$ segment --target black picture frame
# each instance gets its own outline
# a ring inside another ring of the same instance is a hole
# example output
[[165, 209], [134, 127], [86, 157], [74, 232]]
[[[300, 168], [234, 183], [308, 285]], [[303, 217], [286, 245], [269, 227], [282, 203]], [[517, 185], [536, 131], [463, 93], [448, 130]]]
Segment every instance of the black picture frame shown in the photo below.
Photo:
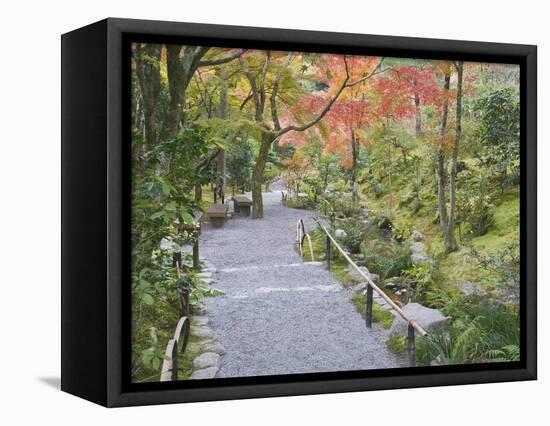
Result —
[[[110, 18], [62, 35], [62, 349], [62, 390], [102, 405], [111, 407], [137, 405], [404, 388], [512, 381], [536, 379], [537, 208], [536, 203], [537, 99], [537, 46], [275, 29]], [[406, 368], [367, 371], [141, 384], [131, 384], [129, 380], [129, 183], [129, 76], [130, 68], [129, 45], [130, 41], [152, 41], [213, 46], [341, 53], [508, 63], [520, 64], [521, 134], [521, 204], [520, 208], [521, 288], [520, 302], [521, 322], [521, 358], [520, 362]]]

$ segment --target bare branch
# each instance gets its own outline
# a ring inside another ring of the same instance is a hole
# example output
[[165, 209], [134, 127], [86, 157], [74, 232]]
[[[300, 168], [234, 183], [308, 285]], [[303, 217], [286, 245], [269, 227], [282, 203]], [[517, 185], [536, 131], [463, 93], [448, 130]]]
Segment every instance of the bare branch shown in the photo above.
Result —
[[[365, 76], [355, 81], [348, 84], [347, 83], [347, 87], [352, 87], [365, 81], [369, 79], [375, 75], [380, 74], [387, 71], [387, 70], [391, 69], [391, 67], [383, 68], [385, 69], [380, 69], [383, 62], [385, 58], [381, 58], [380, 62], [377, 65], [372, 72]], [[346, 64], [346, 71], [349, 77], [349, 71], [347, 68], [347, 61]]]
[[261, 110], [264, 111], [265, 107], [265, 100], [266, 96], [265, 91], [265, 80], [266, 76], [270, 63], [271, 57], [271, 53], [270, 51], [266, 51], [266, 57], [265, 61], [259, 81], [259, 92], [260, 96]]
[[283, 68], [279, 69], [273, 86], [272, 91], [270, 98], [270, 103], [272, 119], [274, 125], [274, 129], [277, 131], [281, 130], [281, 127], [278, 115], [276, 99], [278, 95], [278, 91], [283, 69], [287, 69], [293, 57], [292, 53], [289, 53], [286, 60]]
[[245, 49], [239, 49], [239, 50], [226, 57], [218, 59], [200, 61], [197, 67], [212, 66], [224, 64], [230, 62], [235, 59], [240, 58], [242, 54], [247, 50]]
[[346, 71], [346, 77], [337, 91], [323, 109], [316, 117], [305, 124], [300, 126], [292, 125], [286, 127], [278, 132], [276, 136], [279, 137], [290, 131], [303, 131], [308, 129], [316, 124], [323, 118], [333, 105], [336, 101], [345, 88], [349, 87], [348, 82], [350, 78], [349, 67], [346, 56], [344, 56], [345, 67]]
[[245, 98], [241, 104], [240, 109], [241, 112], [245, 106], [253, 97], [252, 91], [249, 91], [249, 93], [246, 98]]
[[221, 150], [221, 148], [216, 148], [211, 154], [211, 155], [198, 164], [195, 169], [196, 173], [200, 173], [210, 166], [212, 162], [216, 159]]
[[261, 108], [261, 102], [255, 78], [250, 71], [246, 62], [242, 57], [239, 57], [240, 64], [250, 84], [254, 102], [255, 110], [255, 120], [260, 122], [263, 121], [263, 111]]

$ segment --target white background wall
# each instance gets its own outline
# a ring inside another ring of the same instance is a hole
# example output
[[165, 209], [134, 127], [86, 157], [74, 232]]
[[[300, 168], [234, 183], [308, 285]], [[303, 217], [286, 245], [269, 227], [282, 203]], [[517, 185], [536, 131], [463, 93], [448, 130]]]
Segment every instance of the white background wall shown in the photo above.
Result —
[[547, 242], [550, 237], [548, 222], [539, 221], [539, 307], [539, 382], [533, 382], [236, 401], [107, 410], [58, 391], [60, 345], [60, 34], [108, 16], [258, 26], [535, 44], [539, 44], [539, 158], [540, 218], [549, 215], [549, 196], [545, 195], [550, 183], [548, 167], [548, 118], [550, 113], [547, 77], [550, 71], [548, 54], [549, 32], [548, 14], [542, 1], [471, 1], [425, 1], [415, 0], [368, 1], [228, 0], [176, 1], [155, 0], [109, 1], [15, 1], [3, 0], [0, 10], [0, 222], [0, 422], [7, 425], [24, 423], [96, 425], [125, 424], [221, 425], [342, 424], [382, 425], [404, 423], [408, 425], [493, 425], [543, 424], [548, 421], [548, 396], [550, 392], [548, 367], [549, 331], [549, 293], [545, 286], [549, 279]]

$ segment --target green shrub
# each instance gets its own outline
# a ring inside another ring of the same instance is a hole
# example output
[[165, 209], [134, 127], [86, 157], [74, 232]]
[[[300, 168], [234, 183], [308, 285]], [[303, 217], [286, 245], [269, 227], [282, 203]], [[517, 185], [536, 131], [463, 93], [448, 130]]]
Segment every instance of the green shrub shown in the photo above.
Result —
[[337, 227], [345, 232], [345, 236], [336, 237], [337, 241], [343, 245], [345, 249], [352, 254], [356, 254], [361, 252], [361, 245], [367, 233], [367, 226], [360, 220], [353, 218], [349, 218], [345, 220], [338, 220]]
[[393, 352], [397, 354], [399, 354], [404, 353], [407, 349], [407, 340], [405, 337], [401, 336], [391, 336], [386, 342], [387, 347]]
[[468, 231], [471, 236], [478, 236], [485, 235], [494, 224], [494, 213], [493, 198], [490, 193], [489, 187], [486, 183], [486, 179], [482, 176], [478, 176], [468, 172], [461, 178], [461, 182], [458, 193], [458, 203], [457, 218], [459, 222], [468, 225]]
[[316, 205], [314, 201], [311, 199], [307, 197], [298, 197], [296, 198], [291, 198], [286, 201], [285, 204], [286, 207], [298, 209], [306, 209], [308, 210], [315, 209]]
[[362, 253], [364, 254], [366, 264], [370, 271], [379, 275], [383, 279], [401, 275], [404, 270], [409, 269], [412, 265], [410, 257], [411, 253], [409, 246], [397, 242], [393, 240], [384, 241], [379, 239], [367, 240], [362, 246]]
[[519, 348], [519, 316], [516, 308], [503, 305], [494, 301], [483, 299], [477, 296], [467, 296], [460, 299], [458, 305], [452, 308], [455, 313], [459, 311], [459, 316], [452, 318], [449, 333], [432, 335], [426, 338], [427, 342], [423, 350], [422, 358], [424, 363], [428, 359], [436, 359], [443, 364], [455, 364], [472, 363], [492, 361], [497, 362], [504, 360], [516, 360], [519, 353], [515, 348]]
[[376, 213], [372, 216], [372, 220], [380, 229], [391, 230], [393, 227], [392, 215], [391, 212], [385, 211], [380, 211]]
[[374, 178], [370, 178], [368, 182], [368, 191], [372, 193], [375, 197], [376, 198], [380, 198], [384, 193], [384, 188], [380, 181]]

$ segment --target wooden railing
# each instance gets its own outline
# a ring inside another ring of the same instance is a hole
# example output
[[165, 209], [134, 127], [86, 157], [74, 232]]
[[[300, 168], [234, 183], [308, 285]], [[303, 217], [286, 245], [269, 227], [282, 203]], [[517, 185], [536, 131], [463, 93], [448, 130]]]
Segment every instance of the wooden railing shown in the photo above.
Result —
[[190, 331], [189, 302], [189, 291], [178, 291], [180, 299], [180, 308], [181, 316], [176, 327], [173, 338], [168, 341], [165, 352], [165, 358], [162, 364], [160, 381], [172, 381], [177, 380], [178, 370], [178, 353], [184, 353], [189, 339]]
[[408, 315], [380, 288], [376, 285], [368, 275], [364, 273], [339, 244], [326, 228], [322, 225], [318, 219], [314, 218], [314, 220], [319, 226], [326, 236], [326, 254], [327, 266], [330, 271], [331, 266], [332, 250], [333, 245], [352, 267], [357, 271], [367, 284], [366, 293], [366, 326], [371, 329], [373, 313], [372, 307], [373, 301], [373, 291], [376, 291], [408, 325], [407, 342], [407, 349], [409, 366], [415, 366], [415, 332], [424, 337], [428, 336], [428, 332], [423, 328], [412, 318]]
[[309, 246], [310, 255], [311, 261], [314, 261], [314, 255], [312, 243], [311, 239], [308, 233], [306, 233], [304, 224], [303, 219], [299, 219], [296, 226], [296, 243], [298, 247], [300, 255], [303, 257], [303, 248], [305, 239], [307, 239]]

